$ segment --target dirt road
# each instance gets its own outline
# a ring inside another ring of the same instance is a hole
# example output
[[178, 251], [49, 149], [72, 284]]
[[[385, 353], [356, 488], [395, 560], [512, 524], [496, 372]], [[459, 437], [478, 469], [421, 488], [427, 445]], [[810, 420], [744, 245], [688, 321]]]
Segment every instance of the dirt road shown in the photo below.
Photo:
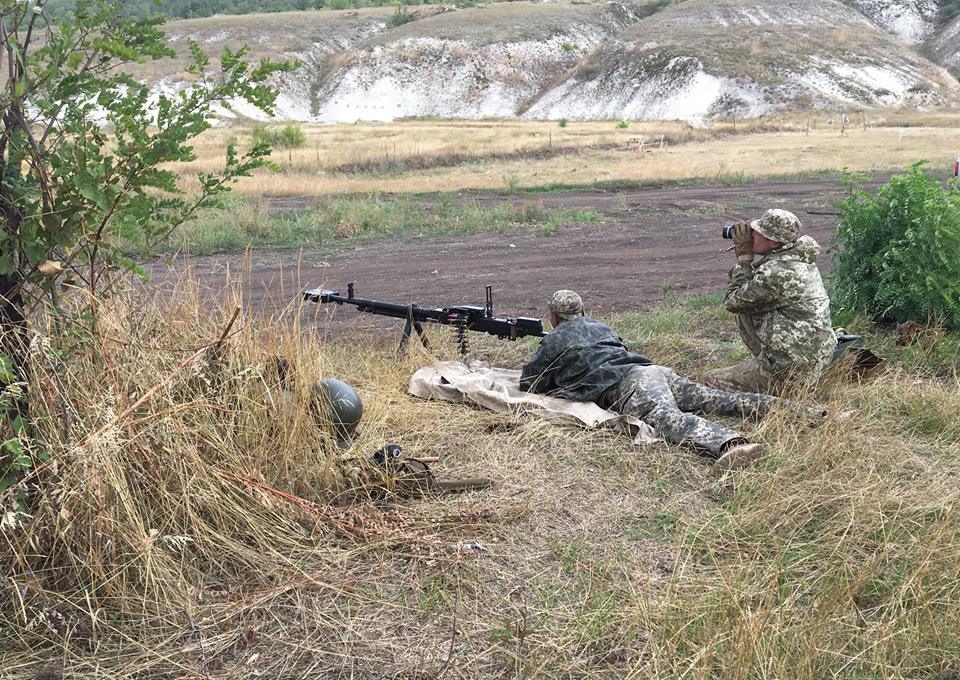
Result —
[[[830, 269], [828, 244], [838, 222], [832, 203], [843, 191], [836, 182], [798, 182], [794, 183], [648, 188], [625, 191], [593, 191], [554, 193], [537, 196], [464, 195], [460, 199], [486, 203], [509, 200], [519, 204], [533, 202], [548, 208], [589, 208], [604, 214], [603, 222], [560, 230], [551, 236], [529, 232], [429, 238], [409, 237], [350, 246], [332, 251], [265, 250], [254, 252], [246, 264], [241, 254], [194, 257], [188, 262], [195, 275], [216, 295], [228, 269], [234, 276], [245, 270], [244, 296], [247, 306], [269, 314], [297, 299], [303, 286], [344, 290], [348, 282], [355, 282], [358, 296], [431, 306], [450, 304], [482, 304], [485, 285], [494, 285], [496, 311], [502, 314], [541, 316], [544, 299], [555, 289], [570, 288], [582, 293], [589, 311], [610, 312], [642, 309], [658, 301], [669, 290], [689, 295], [723, 291], [733, 255], [721, 252], [731, 244], [720, 239], [721, 225], [758, 216], [769, 206], [794, 210], [824, 249], [819, 262], [823, 271]], [[154, 277], [152, 286], [168, 286], [181, 276], [187, 261], [178, 258], [170, 267], [157, 262], [148, 267]], [[342, 308], [334, 325], [351, 324], [361, 315]], [[277, 204], [277, 209], [296, 209], [307, 204], [288, 200]]]

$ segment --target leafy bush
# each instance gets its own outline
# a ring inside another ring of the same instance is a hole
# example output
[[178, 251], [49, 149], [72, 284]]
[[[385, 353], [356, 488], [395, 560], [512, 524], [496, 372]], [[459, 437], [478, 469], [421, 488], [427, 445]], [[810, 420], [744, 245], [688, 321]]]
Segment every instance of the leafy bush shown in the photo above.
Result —
[[416, 15], [408, 11], [407, 3], [403, 0], [397, 4], [394, 14], [387, 20], [387, 26], [393, 28], [397, 27], [409, 22], [416, 20]]
[[845, 182], [850, 193], [840, 206], [841, 224], [834, 240], [836, 251], [833, 277], [836, 301], [851, 309], [867, 313], [877, 321], [900, 322], [910, 319], [924, 321], [931, 315], [948, 328], [960, 328], [960, 191], [955, 183], [947, 189], [923, 170], [924, 162], [912, 165], [908, 174], [894, 177], [873, 195], [860, 188], [858, 178], [848, 175]]
[[566, 127], [568, 122], [566, 118], [560, 118], [558, 122], [559, 126], [559, 127], [564, 128]]
[[278, 130], [273, 129], [262, 123], [255, 123], [250, 130], [251, 142], [255, 145], [268, 144], [273, 147], [280, 148], [297, 148], [303, 145], [307, 137], [298, 124], [289, 124]]
[[298, 125], [292, 124], [287, 124], [279, 132], [277, 136], [276, 145], [282, 148], [297, 148], [303, 145], [306, 140], [306, 135]]
[[629, 126], [629, 122], [625, 120], [621, 120], [616, 124], [616, 128], [619, 129], [627, 129]]
[[268, 126], [262, 123], [255, 123], [251, 128], [249, 133], [252, 145], [257, 146], [266, 144], [272, 146], [274, 138], [274, 134]]

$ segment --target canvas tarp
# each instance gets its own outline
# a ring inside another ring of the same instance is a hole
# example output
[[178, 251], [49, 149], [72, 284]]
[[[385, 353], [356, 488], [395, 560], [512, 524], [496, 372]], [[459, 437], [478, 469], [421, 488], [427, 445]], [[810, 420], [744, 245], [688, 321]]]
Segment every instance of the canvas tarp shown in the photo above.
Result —
[[650, 426], [635, 417], [622, 415], [602, 408], [595, 403], [575, 401], [524, 392], [519, 389], [520, 370], [490, 367], [482, 362], [473, 362], [468, 366], [460, 362], [450, 361], [436, 363], [420, 369], [410, 379], [407, 392], [416, 397], [477, 405], [498, 412], [528, 413], [589, 428], [607, 427], [617, 429], [631, 435], [635, 444], [648, 444], [659, 440]]

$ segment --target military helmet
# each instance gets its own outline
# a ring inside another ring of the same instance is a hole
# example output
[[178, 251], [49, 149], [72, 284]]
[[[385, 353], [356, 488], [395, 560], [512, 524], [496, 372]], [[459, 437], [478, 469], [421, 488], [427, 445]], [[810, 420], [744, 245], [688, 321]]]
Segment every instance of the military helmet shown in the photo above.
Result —
[[337, 379], [329, 378], [319, 381], [315, 386], [315, 394], [320, 398], [323, 415], [333, 426], [338, 438], [347, 438], [353, 435], [359, 424], [363, 413], [363, 406], [362, 401], [356, 391], [347, 383]]
[[761, 218], [750, 223], [751, 228], [767, 238], [785, 244], [791, 244], [799, 238], [802, 226], [799, 218], [791, 212], [780, 209], [771, 209], [766, 211]]

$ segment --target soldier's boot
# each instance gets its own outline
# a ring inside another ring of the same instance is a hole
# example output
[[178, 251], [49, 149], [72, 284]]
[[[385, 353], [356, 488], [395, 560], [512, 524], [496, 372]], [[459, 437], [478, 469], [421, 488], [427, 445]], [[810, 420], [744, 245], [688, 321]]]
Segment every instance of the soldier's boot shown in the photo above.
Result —
[[750, 465], [761, 458], [765, 453], [765, 449], [762, 444], [744, 442], [728, 447], [725, 451], [713, 464], [713, 470], [718, 473], [740, 470]]

